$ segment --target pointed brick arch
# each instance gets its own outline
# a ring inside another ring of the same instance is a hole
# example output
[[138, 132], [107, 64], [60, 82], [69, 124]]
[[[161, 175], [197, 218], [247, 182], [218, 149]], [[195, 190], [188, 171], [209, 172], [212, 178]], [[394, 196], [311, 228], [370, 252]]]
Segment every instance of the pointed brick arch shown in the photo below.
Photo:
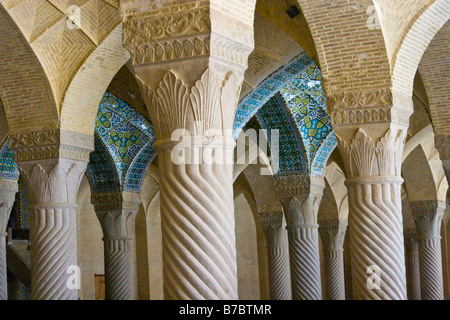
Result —
[[13, 134], [52, 129], [57, 128], [58, 122], [58, 115], [51, 88], [44, 71], [38, 59], [29, 44], [4, 8], [0, 5], [0, 95], [4, 107], [9, 129], [9, 135]]
[[415, 21], [404, 38], [396, 55], [395, 63], [393, 67], [393, 80], [392, 87], [394, 92], [400, 93], [408, 97], [412, 96], [414, 78], [423, 55], [430, 43], [439, 31], [450, 18], [450, 0], [435, 0]]

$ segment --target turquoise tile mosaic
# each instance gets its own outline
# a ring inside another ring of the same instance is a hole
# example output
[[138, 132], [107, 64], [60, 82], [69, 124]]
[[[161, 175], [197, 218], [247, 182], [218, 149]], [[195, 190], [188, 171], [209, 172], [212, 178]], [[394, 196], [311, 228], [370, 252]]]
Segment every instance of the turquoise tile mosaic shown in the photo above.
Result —
[[267, 77], [258, 87], [241, 100], [238, 106], [235, 118], [233, 130], [233, 138], [236, 140], [240, 132], [244, 127], [245, 125], [256, 113], [276, 92], [280, 91], [283, 86], [291, 81], [306, 69], [315, 64], [313, 60], [305, 53], [293, 59], [287, 64]]
[[278, 163], [279, 171], [273, 173], [277, 175], [284, 175], [304, 173], [308, 173], [307, 161], [305, 153], [303, 152], [302, 141], [286, 113], [286, 108], [285, 103], [280, 94], [276, 93], [266, 104], [260, 108], [256, 115], [257, 118], [263, 128], [268, 130], [269, 142], [271, 138], [270, 130], [277, 129], [279, 130], [279, 165]]
[[95, 151], [91, 153], [87, 173], [91, 186], [93, 192], [108, 192], [121, 190], [130, 191], [139, 191], [146, 171], [151, 162], [157, 154], [152, 150], [152, 145], [155, 140], [155, 136], [153, 128], [148, 120], [130, 106], [113, 95], [107, 92], [103, 97], [100, 103], [95, 126]]
[[14, 159], [14, 155], [12, 151], [8, 147], [10, 141], [6, 140], [0, 148], [0, 179], [18, 181], [19, 177], [19, 171]]
[[[242, 100], [238, 107], [235, 119], [233, 135], [236, 140], [241, 131], [256, 112], [263, 127], [268, 129], [273, 127], [280, 130], [280, 174], [303, 174], [307, 173], [322, 174], [329, 157], [337, 145], [336, 138], [326, 108], [326, 97], [322, 85], [322, 76], [319, 67], [306, 54], [302, 54], [268, 77], [253, 91]], [[297, 141], [296, 151], [293, 150], [292, 137], [296, 137]], [[280, 108], [283, 112], [285, 119], [279, 119], [278, 124], [274, 118], [281, 116]], [[288, 134], [288, 130], [295, 131], [286, 137], [282, 137], [282, 134]], [[299, 158], [293, 158], [294, 153], [299, 153]], [[279, 108], [274, 107], [277, 100]], [[289, 127], [282, 128], [283, 123]], [[284, 160], [284, 155], [290, 157]], [[272, 116], [269, 110], [273, 110]], [[264, 126], [269, 124], [269, 128]]]

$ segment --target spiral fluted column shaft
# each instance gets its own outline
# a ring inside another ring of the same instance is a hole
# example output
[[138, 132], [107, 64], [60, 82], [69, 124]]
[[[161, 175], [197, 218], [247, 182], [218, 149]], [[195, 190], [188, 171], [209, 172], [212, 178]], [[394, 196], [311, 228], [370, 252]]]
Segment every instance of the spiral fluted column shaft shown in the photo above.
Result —
[[408, 300], [421, 300], [420, 276], [419, 263], [419, 257], [418, 244], [416, 240], [410, 239], [406, 241], [407, 245], [405, 246], [406, 250], [406, 270], [407, 286]]
[[320, 261], [318, 231], [318, 225], [312, 225], [310, 226], [288, 226], [290, 265], [291, 270], [292, 296], [292, 300], [318, 300], [322, 299], [321, 279], [320, 268]]
[[[237, 275], [235, 229], [233, 194], [232, 163], [218, 164], [210, 164], [197, 162], [177, 164], [171, 159], [171, 150], [163, 147], [157, 152], [160, 159], [161, 185], [161, 208], [163, 256], [164, 294], [166, 299], [237, 299]], [[200, 149], [187, 147], [184, 151], [194, 154], [193, 158], [201, 159], [202, 155]], [[223, 147], [213, 146], [210, 150], [223, 151]], [[235, 144], [231, 144], [226, 148], [229, 152]]]
[[325, 276], [327, 296], [327, 299], [332, 300], [345, 300], [345, 291], [344, 270], [343, 249], [339, 249], [337, 250], [325, 251], [324, 258]]
[[133, 290], [132, 261], [132, 246], [131, 239], [104, 239], [105, 259], [105, 292], [107, 300], [133, 300]]
[[418, 243], [419, 249], [419, 258], [421, 286], [421, 296], [422, 300], [444, 300], [443, 289], [443, 278], [442, 263], [441, 242], [440, 237], [438, 238], [419, 239]]
[[68, 282], [70, 274], [66, 273], [70, 266], [77, 266], [76, 217], [76, 208], [68, 206], [54, 206], [50, 207], [40, 206], [34, 206], [31, 218], [30, 235], [32, 245], [31, 248], [31, 274], [32, 278], [31, 291], [33, 300], [74, 300], [78, 298], [77, 290], [69, 287]]
[[6, 231], [8, 222], [10, 215], [15, 199], [15, 195], [18, 190], [18, 185], [16, 181], [2, 180], [0, 178], [0, 300], [8, 300], [7, 289], [7, 272], [6, 249], [6, 239], [7, 235]]
[[0, 300], [6, 300], [8, 299], [7, 290], [7, 273], [6, 252], [6, 233], [4, 233], [0, 232]]
[[380, 182], [376, 181], [363, 181], [355, 183], [348, 183], [350, 212], [349, 217], [349, 228], [351, 245], [352, 273], [352, 280], [355, 300], [383, 300], [387, 299], [400, 300], [406, 299], [406, 287], [403, 230], [401, 208], [401, 197], [400, 182], [383, 182], [379, 178]]
[[264, 212], [258, 213], [259, 221], [266, 238], [268, 259], [269, 282], [270, 290], [270, 296], [272, 300], [292, 300], [289, 263], [289, 257], [288, 238], [286, 228], [286, 224], [282, 211], [275, 211], [273, 212]]
[[273, 247], [267, 247], [268, 255], [268, 261], [270, 288], [270, 295], [272, 300], [291, 300], [291, 292], [289, 271], [289, 267], [288, 263], [289, 259], [289, 252], [286, 246], [277, 246]]
[[[31, 249], [31, 294], [33, 300], [74, 300], [78, 298], [78, 289], [80, 289], [79, 272], [77, 265], [76, 212], [77, 208], [76, 199], [79, 186], [87, 165], [86, 161], [63, 158], [52, 158], [48, 159], [30, 162], [18, 162], [23, 177], [27, 185], [30, 195], [31, 219], [30, 231]], [[85, 159], [86, 154], [84, 150], [80, 157]]]
[[97, 216], [102, 227], [104, 246], [105, 278], [106, 300], [133, 300], [135, 297], [135, 287], [134, 277], [135, 265], [133, 262], [133, 245], [135, 237], [135, 220], [141, 200], [140, 192], [116, 192], [96, 193], [92, 194], [91, 201], [95, 208]]
[[322, 241], [324, 256], [324, 262], [326, 297], [329, 300], [345, 300], [346, 297], [345, 290], [344, 261], [343, 248], [348, 221], [345, 219], [340, 219], [337, 218], [333, 219], [324, 219], [319, 222], [320, 226], [319, 231]]

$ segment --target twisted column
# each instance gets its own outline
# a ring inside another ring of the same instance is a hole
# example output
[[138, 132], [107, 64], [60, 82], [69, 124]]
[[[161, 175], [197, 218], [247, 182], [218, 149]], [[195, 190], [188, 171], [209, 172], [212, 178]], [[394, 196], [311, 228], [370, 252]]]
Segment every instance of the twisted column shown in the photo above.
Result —
[[268, 259], [269, 274], [270, 296], [272, 300], [292, 300], [290, 277], [288, 240], [287, 239], [286, 224], [282, 212], [272, 212], [268, 213], [264, 212], [258, 214], [261, 225], [266, 238], [267, 245]]
[[291, 176], [287, 177], [278, 177], [276, 181], [276, 189], [282, 202], [286, 217], [288, 234], [292, 292], [292, 300], [318, 300], [322, 299], [321, 277], [320, 270], [320, 259], [317, 217], [324, 186], [325, 186], [323, 177], [310, 176]]
[[359, 104], [370, 101], [371, 105], [367, 107], [341, 108], [341, 104], [347, 102], [345, 95], [332, 98], [329, 106], [331, 113], [346, 171], [349, 205], [349, 225], [352, 267], [352, 282], [355, 300], [406, 300], [406, 289], [405, 264], [401, 199], [401, 170], [402, 156], [408, 121], [411, 112], [407, 109], [390, 105], [392, 97], [390, 91], [378, 91], [376, 92], [362, 92], [357, 95], [352, 94], [347, 98], [354, 97]]
[[30, 192], [31, 217], [30, 236], [32, 245], [31, 250], [31, 286], [32, 300], [74, 300], [78, 298], [77, 287], [77, 282], [73, 276], [73, 266], [77, 266], [76, 215], [76, 198], [79, 185], [86, 168], [86, 162], [60, 158], [28, 163], [21, 163], [20, 167]]
[[123, 192], [118, 192], [114, 193], [92, 194], [92, 203], [94, 206], [103, 231], [105, 271], [105, 291], [107, 300], [133, 300], [135, 291], [133, 277], [133, 268], [135, 267], [132, 257], [133, 244], [135, 236], [135, 220], [141, 199], [139, 193]]
[[419, 259], [419, 253], [416, 233], [415, 229], [406, 229], [404, 233], [405, 242], [406, 268], [407, 291], [408, 295], [408, 300], [421, 300], [420, 278]]
[[422, 300], [444, 300], [442, 261], [441, 242], [440, 230], [445, 208], [445, 203], [438, 201], [418, 201], [416, 202], [410, 202], [413, 218], [416, 225], [419, 254], [421, 296]]
[[324, 253], [325, 282], [326, 286], [326, 296], [328, 300], [345, 300], [345, 287], [343, 245], [348, 222], [337, 219], [331, 220], [323, 220], [319, 222], [319, 231], [322, 241]]
[[[233, 150], [235, 143], [232, 137], [233, 124], [249, 55], [254, 47], [252, 13], [245, 19], [239, 19], [218, 7], [206, 4], [199, 7], [186, 3], [166, 8], [170, 2], [157, 7], [139, 8], [139, 15], [135, 11], [135, 7], [124, 4], [123, 45], [130, 51], [132, 64], [157, 136], [154, 148], [158, 153], [159, 168], [161, 175], [161, 214], [163, 249], [164, 294], [166, 299], [238, 299], [233, 189]], [[154, 27], [165, 23], [167, 32], [158, 32]]]
[[[158, 155], [161, 162], [161, 210], [163, 245], [164, 294], [166, 299], [237, 299], [237, 273], [235, 235], [235, 228], [232, 183], [232, 164], [210, 164], [188, 163], [178, 164], [174, 163], [171, 157], [172, 149], [165, 145], [157, 145]], [[235, 143], [228, 139], [220, 141], [216, 139], [210, 146], [210, 152], [227, 151], [230, 155]], [[193, 147], [189, 145], [184, 148], [184, 152], [191, 152], [197, 160], [202, 152], [208, 152], [199, 146]]]
[[6, 231], [7, 225], [9, 218], [15, 199], [15, 195], [18, 190], [18, 185], [16, 181], [0, 180], [0, 300], [8, 300], [7, 291], [7, 274], [6, 251], [6, 239], [7, 235]]

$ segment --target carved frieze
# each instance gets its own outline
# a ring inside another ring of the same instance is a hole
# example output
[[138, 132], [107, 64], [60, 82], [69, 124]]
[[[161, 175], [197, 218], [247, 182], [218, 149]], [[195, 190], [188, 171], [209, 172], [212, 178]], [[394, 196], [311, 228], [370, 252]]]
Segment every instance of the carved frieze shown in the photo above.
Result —
[[93, 193], [91, 197], [91, 202], [94, 206], [96, 212], [105, 212], [119, 210], [133, 210], [137, 211], [141, 202], [141, 198], [140, 193], [130, 192], [111, 192], [107, 193]]
[[323, 194], [324, 183], [323, 176], [297, 175], [292, 175], [290, 176], [278, 176], [274, 178], [274, 186], [277, 194], [281, 197], [285, 196], [304, 195], [311, 193]]
[[93, 136], [63, 130], [55, 129], [52, 130], [11, 135], [9, 138], [10, 144], [10, 148], [14, 153], [15, 161], [19, 162], [58, 158], [64, 158], [83, 161], [89, 161], [89, 155], [94, 149], [94, 141]]
[[234, 63], [244, 69], [247, 69], [248, 57], [254, 48], [253, 33], [253, 27], [243, 23], [207, 7], [199, 7], [173, 12], [167, 12], [163, 15], [139, 16], [132, 15], [125, 17], [123, 25], [123, 45], [130, 51], [132, 58], [132, 63], [136, 65], [178, 60], [182, 59], [212, 56], [221, 60]]
[[327, 108], [331, 118], [333, 125], [355, 125], [367, 123], [392, 122], [408, 126], [410, 116], [413, 112], [412, 103], [412, 97], [408, 103], [395, 104], [393, 100], [398, 101], [397, 94], [394, 99], [390, 89], [380, 89], [380, 90], [356, 92], [348, 92], [331, 94], [327, 95]]

